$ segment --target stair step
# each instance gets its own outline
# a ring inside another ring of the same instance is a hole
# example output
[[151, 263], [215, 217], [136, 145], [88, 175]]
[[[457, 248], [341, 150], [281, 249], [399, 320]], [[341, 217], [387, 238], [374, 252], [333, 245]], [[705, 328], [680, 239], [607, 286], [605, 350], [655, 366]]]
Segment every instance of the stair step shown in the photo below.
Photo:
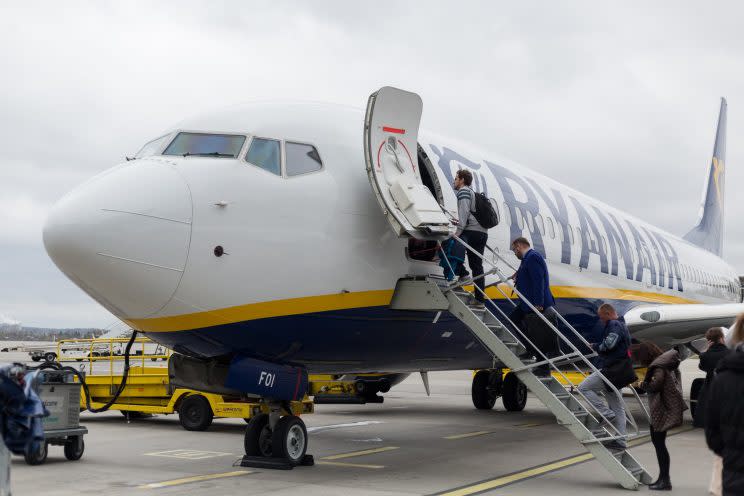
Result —
[[[644, 483], [649, 477], [643, 468], [628, 451], [613, 452], [602, 445], [602, 439], [606, 442], [615, 437], [586, 408], [583, 403], [551, 375], [544, 377], [534, 376], [534, 364], [543, 360], [519, 358], [524, 367], [512, 367], [516, 373], [539, 397], [545, 399], [545, 404], [558, 417], [560, 425], [565, 425], [588, 450], [596, 455], [601, 463], [624, 488], [637, 490], [639, 482]], [[500, 312], [495, 313], [468, 305], [471, 295], [458, 287], [444, 293], [449, 302], [449, 311], [469, 327], [472, 334], [487, 346], [495, 361], [514, 363], [514, 355], [524, 354], [524, 346], [521, 342], [520, 335], [503, 318]], [[569, 364], [586, 360], [585, 356], [576, 351], [554, 359], [553, 364]], [[535, 378], [552, 393], [553, 397], [547, 397], [541, 385], [536, 388]], [[571, 416], [566, 416], [566, 409], [571, 410]], [[587, 429], [591, 434], [591, 439], [586, 439], [588, 434]], [[568, 422], [560, 421], [567, 418]]]

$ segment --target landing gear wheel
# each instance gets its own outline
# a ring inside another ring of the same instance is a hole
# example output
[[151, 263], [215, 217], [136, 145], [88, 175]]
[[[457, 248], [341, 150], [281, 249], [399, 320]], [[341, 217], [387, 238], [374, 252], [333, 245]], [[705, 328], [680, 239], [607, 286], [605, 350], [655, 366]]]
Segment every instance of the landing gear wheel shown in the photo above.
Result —
[[48, 445], [46, 442], [42, 442], [38, 450], [34, 452], [30, 453], [24, 453], [24, 459], [28, 465], [38, 465], [42, 464], [46, 460], [48, 452]]
[[270, 457], [273, 455], [272, 444], [272, 432], [269, 426], [269, 415], [262, 413], [251, 418], [246, 429], [244, 440], [244, 448], [246, 456], [257, 456]]
[[503, 388], [503, 396], [502, 400], [505, 408], [509, 411], [522, 411], [526, 405], [527, 397], [527, 388], [518, 378], [514, 373], [510, 372], [504, 377]]
[[277, 424], [272, 435], [272, 442], [273, 456], [279, 458], [284, 458], [294, 465], [299, 465], [303, 460], [306, 453], [308, 441], [307, 431], [304, 423], [301, 418], [293, 415], [289, 415], [281, 418]]
[[704, 384], [705, 378], [697, 378], [692, 381], [690, 392], [690, 412], [693, 420], [695, 420], [697, 409], [697, 405], [701, 390]]
[[67, 459], [73, 461], [79, 460], [83, 454], [85, 445], [84, 444], [83, 436], [72, 436], [65, 441], [64, 448], [64, 454]]
[[213, 420], [213, 413], [208, 400], [203, 395], [195, 394], [186, 397], [178, 408], [179, 420], [184, 429], [191, 431], [204, 431], [210, 426]]
[[477, 409], [486, 410], [492, 409], [501, 391], [501, 370], [479, 370], [475, 375], [472, 382], [471, 393], [472, 400], [474, 405]]

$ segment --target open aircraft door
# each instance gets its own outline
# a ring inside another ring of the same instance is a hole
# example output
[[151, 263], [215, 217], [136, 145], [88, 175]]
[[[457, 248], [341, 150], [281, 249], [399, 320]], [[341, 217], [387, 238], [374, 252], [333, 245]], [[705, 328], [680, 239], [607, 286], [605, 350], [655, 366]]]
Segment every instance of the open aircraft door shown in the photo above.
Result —
[[422, 239], [442, 240], [454, 233], [456, 228], [430, 191], [422, 182], [417, 155], [417, 135], [422, 112], [422, 101], [419, 95], [391, 87], [383, 87], [369, 97], [365, 119], [364, 144], [366, 167], [370, 182], [379, 203], [394, 232], [400, 237], [411, 236]]

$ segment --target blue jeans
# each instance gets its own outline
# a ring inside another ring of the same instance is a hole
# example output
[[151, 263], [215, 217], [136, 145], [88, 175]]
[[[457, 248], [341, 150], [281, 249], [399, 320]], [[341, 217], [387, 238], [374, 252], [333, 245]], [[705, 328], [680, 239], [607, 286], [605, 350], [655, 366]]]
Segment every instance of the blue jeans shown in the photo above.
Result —
[[[605, 384], [598, 372], [593, 372], [580, 383], [578, 389], [594, 407], [598, 411], [606, 418], [610, 420], [621, 436], [626, 434], [626, 419], [623, 399], [613, 391], [607, 391]], [[626, 446], [625, 439], [618, 439], [617, 441], [621, 446]], [[603, 392], [607, 404], [605, 405], [598, 393]], [[612, 433], [613, 436], [618, 434]]]

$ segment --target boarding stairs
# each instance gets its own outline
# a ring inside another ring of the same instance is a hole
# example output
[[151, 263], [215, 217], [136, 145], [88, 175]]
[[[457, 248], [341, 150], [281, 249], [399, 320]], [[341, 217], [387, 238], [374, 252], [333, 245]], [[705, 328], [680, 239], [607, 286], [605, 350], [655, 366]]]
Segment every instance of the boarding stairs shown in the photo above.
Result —
[[[563, 370], [570, 366], [584, 375], [598, 371], [589, 359], [592, 355], [585, 356], [551, 321], [538, 312], [546, 324], [571, 351], [556, 357], [539, 356], [533, 359], [520, 359], [526, 349], [523, 343], [531, 341], [485, 293], [486, 303], [485, 308], [468, 305], [473, 294], [437, 276], [420, 276], [399, 279], [390, 306], [395, 309], [436, 312], [435, 323], [443, 312], [448, 312], [461, 321], [494, 358], [494, 367], [508, 367], [520, 380], [555, 416], [559, 424], [567, 428], [623, 488], [636, 490], [642, 484], [651, 484], [652, 477], [627, 449], [621, 451], [608, 449], [604, 444], [621, 438], [628, 439], [641, 434], [629, 408], [625, 406], [628, 431], [634, 431], [631, 435], [621, 435], [610, 421], [594, 408], [577, 388], [570, 392], [553, 376], [558, 375], [571, 385]], [[490, 248], [492, 259], [480, 256], [491, 268], [483, 275], [496, 275], [499, 283], [495, 286], [512, 305], [517, 305], [499, 287], [509, 283], [510, 290], [535, 311], [534, 307], [513, 287], [498, 266], [499, 262], [509, 263]], [[589, 343], [556, 311], [555, 318], [589, 348]], [[544, 377], [533, 374], [535, 367], [548, 365], [554, 374]], [[621, 393], [602, 376], [609, 389], [605, 394], [617, 394], [623, 402]], [[454, 238], [472, 252], [477, 253], [461, 239]], [[646, 414], [645, 407], [636, 394], [636, 398]]]

